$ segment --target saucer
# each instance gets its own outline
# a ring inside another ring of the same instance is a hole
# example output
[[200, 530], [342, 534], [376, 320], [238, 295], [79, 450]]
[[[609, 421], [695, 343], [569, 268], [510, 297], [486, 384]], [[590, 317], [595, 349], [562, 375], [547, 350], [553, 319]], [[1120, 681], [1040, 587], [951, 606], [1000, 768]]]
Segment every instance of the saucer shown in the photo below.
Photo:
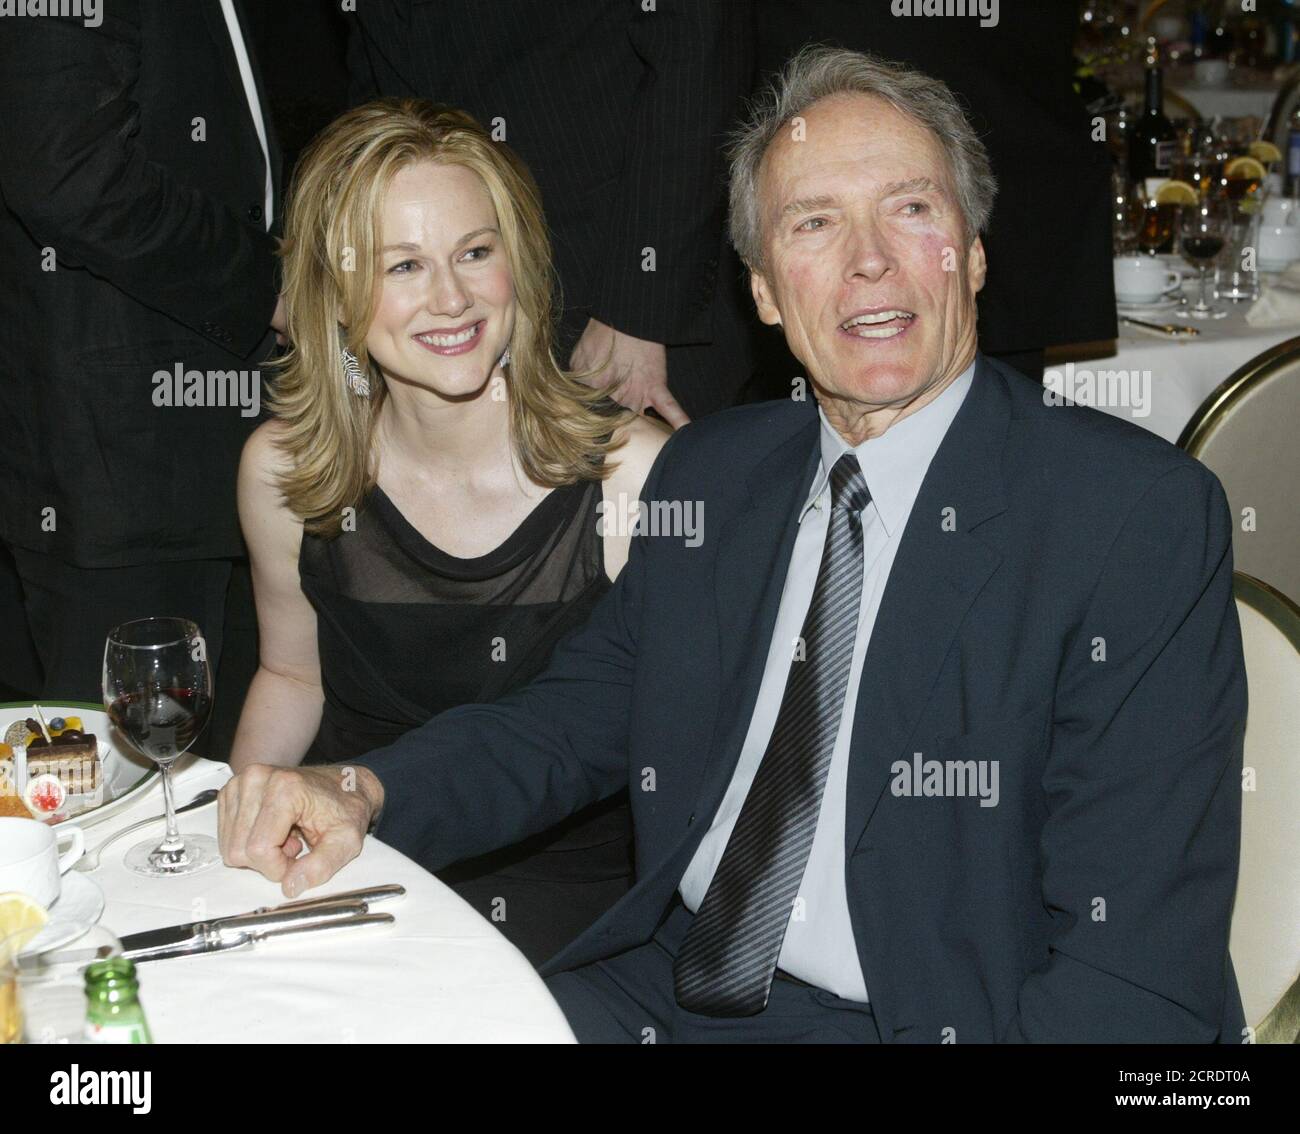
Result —
[[105, 901], [102, 890], [95, 882], [79, 872], [70, 871], [62, 877], [61, 894], [49, 908], [47, 923], [22, 951], [20, 956], [28, 956], [58, 947], [80, 936], [97, 923], [103, 912]]
[[1117, 308], [1121, 314], [1139, 315], [1144, 314], [1154, 314], [1171, 311], [1181, 306], [1179, 296], [1168, 296], [1154, 301], [1134, 302], [1128, 302], [1117, 299]]

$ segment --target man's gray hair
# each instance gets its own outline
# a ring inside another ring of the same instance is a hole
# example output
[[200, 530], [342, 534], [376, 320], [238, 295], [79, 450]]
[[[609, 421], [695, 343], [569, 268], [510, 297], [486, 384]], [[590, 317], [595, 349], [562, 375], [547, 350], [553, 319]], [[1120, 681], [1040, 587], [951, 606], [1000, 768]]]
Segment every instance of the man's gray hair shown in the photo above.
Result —
[[730, 237], [741, 259], [753, 270], [763, 271], [762, 221], [758, 197], [758, 175], [764, 155], [782, 128], [822, 99], [839, 94], [863, 94], [880, 98], [933, 133], [947, 157], [968, 242], [986, 229], [997, 189], [985, 148], [955, 96], [943, 82], [903, 65], [851, 50], [811, 44], [803, 48], [751, 104], [747, 121], [732, 135], [727, 153], [730, 164]]

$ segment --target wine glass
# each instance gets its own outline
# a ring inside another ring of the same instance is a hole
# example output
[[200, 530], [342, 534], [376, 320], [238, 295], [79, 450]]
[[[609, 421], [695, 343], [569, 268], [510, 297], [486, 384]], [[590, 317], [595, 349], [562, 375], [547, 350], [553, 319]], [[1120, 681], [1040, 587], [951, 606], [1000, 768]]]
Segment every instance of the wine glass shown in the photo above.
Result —
[[1195, 206], [1188, 205], [1183, 208], [1179, 224], [1182, 254], [1187, 261], [1199, 269], [1200, 283], [1199, 301], [1186, 313], [1197, 318], [1218, 318], [1227, 313], [1207, 302], [1207, 271], [1223, 247], [1232, 224], [1232, 211], [1230, 202], [1220, 197], [1204, 194]]
[[142, 754], [160, 766], [166, 814], [166, 834], [158, 845], [147, 839], [128, 850], [124, 863], [134, 872], [150, 876], [189, 875], [220, 862], [217, 840], [201, 835], [180, 836], [176, 822], [170, 769], [179, 755], [190, 747], [208, 720], [212, 705], [212, 679], [202, 632], [192, 621], [178, 618], [150, 618], [123, 623], [111, 631], [106, 643], [103, 670], [103, 695], [107, 712], [114, 725]]
[[1131, 200], [1132, 210], [1137, 230], [1137, 245], [1146, 254], [1153, 257], [1172, 240], [1175, 226], [1175, 216], [1178, 206], [1170, 204], [1162, 205], [1147, 193], [1140, 182], [1134, 188]]

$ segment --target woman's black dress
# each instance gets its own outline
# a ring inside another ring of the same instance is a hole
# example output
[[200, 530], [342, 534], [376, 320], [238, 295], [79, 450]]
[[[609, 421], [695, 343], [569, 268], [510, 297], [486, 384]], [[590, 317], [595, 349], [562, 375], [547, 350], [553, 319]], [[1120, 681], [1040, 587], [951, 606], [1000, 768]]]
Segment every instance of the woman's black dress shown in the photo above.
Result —
[[[597, 522], [602, 483], [590, 479], [552, 490], [498, 549], [468, 560], [448, 555], [421, 536], [377, 485], [356, 514], [355, 528], [328, 540], [304, 533], [299, 562], [301, 586], [317, 612], [319, 654], [325, 700], [321, 725], [304, 763], [337, 763], [386, 745], [442, 711], [462, 704], [488, 702], [525, 683], [543, 669], [556, 643], [583, 623], [595, 603], [608, 589]], [[436, 872], [538, 965], [585, 929], [629, 888], [632, 876], [630, 822], [625, 792], [519, 844]]]

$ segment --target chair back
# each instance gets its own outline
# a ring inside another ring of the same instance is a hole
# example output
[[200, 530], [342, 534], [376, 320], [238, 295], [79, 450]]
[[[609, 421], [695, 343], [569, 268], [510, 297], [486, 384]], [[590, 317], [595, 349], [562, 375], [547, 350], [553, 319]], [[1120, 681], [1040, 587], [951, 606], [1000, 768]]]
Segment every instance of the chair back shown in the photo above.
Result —
[[1177, 443], [1213, 471], [1223, 484], [1233, 516], [1234, 567], [1264, 581], [1293, 600], [1300, 600], [1300, 444], [1296, 444], [1300, 420], [1300, 338], [1293, 338], [1259, 355], [1233, 374], [1201, 404]]
[[1259, 580], [1238, 571], [1234, 576], [1234, 595], [1241, 625], [1249, 699], [1245, 744], [1240, 867], [1229, 944], [1248, 1026], [1256, 1030], [1256, 1042], [1293, 1043], [1300, 1027], [1300, 813], [1300, 607]]

